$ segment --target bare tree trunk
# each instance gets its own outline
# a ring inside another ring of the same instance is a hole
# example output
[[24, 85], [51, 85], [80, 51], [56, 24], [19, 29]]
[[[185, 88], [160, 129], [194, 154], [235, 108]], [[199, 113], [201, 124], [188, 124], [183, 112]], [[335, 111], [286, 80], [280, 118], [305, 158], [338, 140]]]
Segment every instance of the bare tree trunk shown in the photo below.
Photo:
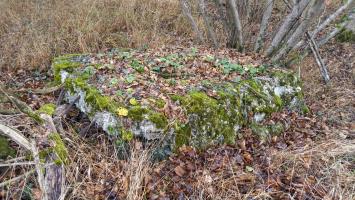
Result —
[[295, 45], [300, 41], [302, 36], [306, 33], [309, 26], [312, 21], [312, 19], [315, 19], [321, 12], [321, 11], [324, 7], [324, 0], [312, 0], [311, 4], [307, 12], [305, 17], [301, 22], [294, 32], [287, 41], [285, 45], [282, 47], [272, 59], [274, 62], [279, 60], [290, 52]]
[[232, 30], [230, 35], [229, 42], [230, 43], [226, 45], [232, 48], [236, 48], [240, 51], [243, 51], [243, 42], [242, 29], [241, 22], [238, 10], [236, 4], [235, 0], [228, 0], [227, 3], [227, 13], [229, 13], [229, 21], [232, 25], [231, 30]]
[[268, 48], [266, 52], [267, 56], [271, 56], [280, 45], [282, 41], [287, 35], [293, 26], [297, 21], [305, 9], [308, 5], [310, 1], [311, 0], [301, 0], [299, 3], [295, 4], [291, 12], [286, 18], [282, 24], [279, 28], [276, 34], [271, 43], [270, 47]]
[[210, 24], [210, 21], [208, 16], [206, 12], [205, 5], [205, 1], [203, 0], [199, 0], [199, 5], [204, 21], [205, 26], [206, 26], [208, 38], [213, 42], [213, 46], [216, 48], [218, 48], [219, 45], [214, 31], [213, 32], [213, 28]]
[[189, 20], [195, 33], [197, 34], [197, 38], [201, 44], [202, 43], [204, 42], [203, 36], [198, 27], [196, 22], [193, 17], [191, 13], [191, 10], [189, 5], [187, 1], [185, 0], [180, 0], [181, 5], [183, 13], [184, 13]]
[[225, 32], [227, 36], [227, 38], [231, 37], [229, 35], [230, 33], [229, 32], [228, 23], [224, 13], [224, 10], [222, 0], [214, 0], [215, 3], [218, 8], [218, 10], [220, 17], [221, 18], [223, 27]]
[[266, 6], [265, 11], [264, 11], [260, 27], [260, 29], [257, 41], [256, 41], [254, 49], [255, 52], [259, 52], [263, 47], [264, 42], [265, 38], [265, 32], [268, 26], [269, 20], [271, 16], [273, 8], [274, 2], [274, 0], [268, 0]]

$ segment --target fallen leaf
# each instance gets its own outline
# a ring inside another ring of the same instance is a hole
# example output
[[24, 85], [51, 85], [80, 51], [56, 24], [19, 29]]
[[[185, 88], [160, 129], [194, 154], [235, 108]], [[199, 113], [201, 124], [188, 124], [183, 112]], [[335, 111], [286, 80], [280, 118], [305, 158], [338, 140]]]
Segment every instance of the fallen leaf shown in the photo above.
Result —
[[179, 165], [180, 166], [175, 167], [174, 171], [175, 171], [176, 174], [181, 177], [186, 173], [185, 169], [183, 169], [183, 167]]

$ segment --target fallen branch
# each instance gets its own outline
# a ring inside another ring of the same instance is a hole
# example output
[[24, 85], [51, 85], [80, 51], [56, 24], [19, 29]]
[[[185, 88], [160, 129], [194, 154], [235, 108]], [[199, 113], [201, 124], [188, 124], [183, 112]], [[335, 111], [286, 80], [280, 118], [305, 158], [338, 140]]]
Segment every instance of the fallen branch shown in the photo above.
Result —
[[0, 109], [0, 114], [5, 115], [13, 115], [21, 113], [20, 112], [16, 110], [8, 109]]
[[59, 96], [57, 100], [56, 105], [57, 106], [61, 105], [61, 103], [64, 98], [65, 92], [66, 92], [65, 88], [62, 88], [60, 92]]
[[324, 62], [320, 55], [318, 47], [316, 43], [310, 34], [307, 31], [306, 35], [310, 45], [310, 47], [312, 51], [317, 63], [320, 68], [320, 71], [322, 75], [325, 82], [327, 83], [331, 80], [330, 79], [328, 72], [327, 67]]
[[[25, 137], [22, 134], [11, 128], [0, 123], [0, 133], [12, 139], [18, 144], [23, 147], [27, 150], [31, 151], [34, 159], [34, 163], [30, 163], [36, 165], [37, 178], [40, 188], [43, 194], [42, 199], [45, 200], [55, 200], [62, 196], [65, 191], [64, 178], [64, 168], [62, 164], [56, 165], [58, 164], [53, 165], [59, 156], [54, 152], [49, 154], [46, 159], [46, 164], [42, 164], [40, 160], [38, 150], [34, 141], [31, 142]], [[48, 136], [53, 133], [57, 133], [55, 126], [51, 117], [45, 114], [41, 114], [41, 117], [44, 121]], [[18, 163], [9, 163], [7, 164], [3, 164], [4, 166], [15, 165]], [[19, 176], [9, 182], [18, 180], [23, 176]], [[5, 182], [4, 185], [8, 184], [8, 182]], [[54, 144], [54, 147], [59, 144]], [[54, 140], [54, 143], [58, 141]]]
[[22, 88], [17, 90], [13, 90], [9, 91], [12, 93], [21, 92], [30, 92], [34, 94], [46, 94], [54, 92], [62, 88], [63, 85], [61, 83], [60, 85], [52, 86], [54, 87], [43, 88], [32, 90], [31, 90], [27, 88]]
[[11, 163], [20, 161], [26, 159], [26, 156], [21, 156], [23, 157], [12, 158], [14, 159], [5, 160], [4, 163]]

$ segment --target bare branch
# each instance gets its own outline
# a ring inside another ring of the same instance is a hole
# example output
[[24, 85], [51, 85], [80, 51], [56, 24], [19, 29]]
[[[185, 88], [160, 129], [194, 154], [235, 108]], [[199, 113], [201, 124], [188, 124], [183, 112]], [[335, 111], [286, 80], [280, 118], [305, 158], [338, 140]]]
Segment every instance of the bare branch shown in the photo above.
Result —
[[22, 178], [26, 178], [27, 177], [33, 173], [35, 172], [35, 170], [31, 170], [21, 175], [14, 178], [8, 180], [1, 183], [0, 184], [0, 188], [1, 188], [10, 184], [14, 182], [16, 182], [22, 179]]
[[322, 38], [318, 41], [319, 46], [321, 46], [325, 44], [331, 39], [333, 38], [339, 33], [350, 23], [354, 23], [355, 21], [355, 10], [351, 11], [348, 16], [349, 20], [347, 20], [343, 22], [339, 25], [333, 29], [334, 30]]

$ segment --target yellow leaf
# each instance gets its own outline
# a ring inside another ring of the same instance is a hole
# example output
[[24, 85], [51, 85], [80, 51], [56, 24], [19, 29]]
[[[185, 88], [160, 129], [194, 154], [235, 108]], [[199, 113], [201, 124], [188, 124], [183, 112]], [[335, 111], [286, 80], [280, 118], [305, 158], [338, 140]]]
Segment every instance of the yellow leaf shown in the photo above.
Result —
[[117, 110], [117, 114], [120, 116], [127, 116], [128, 114], [128, 110], [127, 109], [123, 107], [119, 107]]
[[131, 98], [129, 101], [131, 105], [134, 105], [132, 106], [138, 105], [138, 103], [136, 99], [135, 98]]

